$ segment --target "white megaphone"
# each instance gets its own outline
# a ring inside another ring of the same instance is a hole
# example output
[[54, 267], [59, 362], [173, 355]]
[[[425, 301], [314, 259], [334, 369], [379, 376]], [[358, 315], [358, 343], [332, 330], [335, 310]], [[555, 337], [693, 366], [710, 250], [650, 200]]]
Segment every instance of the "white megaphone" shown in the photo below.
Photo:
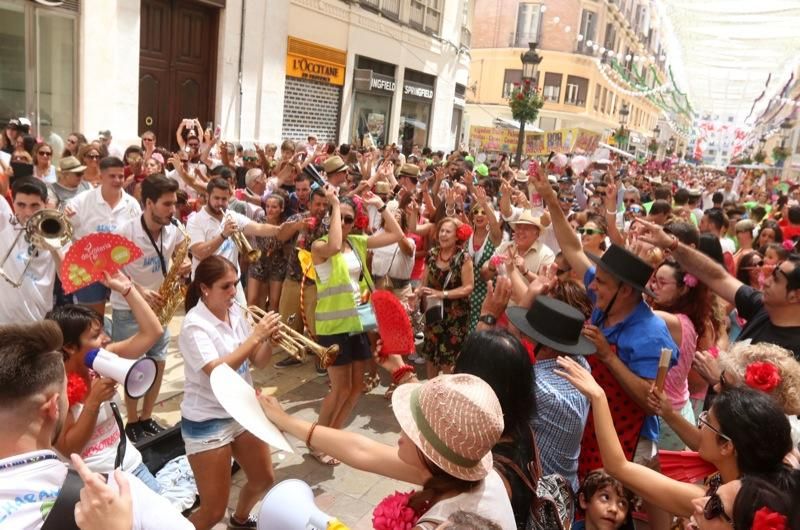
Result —
[[87, 352], [84, 358], [85, 365], [100, 375], [114, 380], [123, 385], [126, 395], [132, 399], [138, 399], [145, 395], [155, 381], [157, 373], [157, 365], [154, 359], [146, 357], [136, 360], [125, 359], [102, 348], [96, 348]]
[[345, 525], [333, 517], [321, 511], [315, 504], [313, 491], [309, 485], [299, 479], [288, 479], [277, 484], [268, 492], [260, 507], [257, 530], [350, 530]]

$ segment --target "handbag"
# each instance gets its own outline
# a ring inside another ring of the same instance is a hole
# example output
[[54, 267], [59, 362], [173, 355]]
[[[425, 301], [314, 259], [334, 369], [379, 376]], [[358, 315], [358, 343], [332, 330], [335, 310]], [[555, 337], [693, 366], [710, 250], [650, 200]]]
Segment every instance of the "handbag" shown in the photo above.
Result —
[[[444, 300], [440, 298], [435, 298], [425, 297], [426, 309], [424, 315], [426, 327], [442, 321], [444, 318]], [[446, 290], [449, 283], [452, 277], [453, 271], [453, 267], [451, 267], [446, 276], [442, 286], [442, 291]], [[454, 257], [458, 258], [464, 252], [463, 250]], [[458, 261], [454, 259], [453, 262]]]
[[[371, 301], [356, 305], [356, 309], [361, 323], [362, 331], [358, 333], [373, 331], [377, 330], [377, 322], [373, 306], [372, 307]], [[365, 269], [362, 261], [356, 248], [351, 246], [354, 254], [360, 265], [364, 279], [370, 294], [373, 292], [374, 288]]]

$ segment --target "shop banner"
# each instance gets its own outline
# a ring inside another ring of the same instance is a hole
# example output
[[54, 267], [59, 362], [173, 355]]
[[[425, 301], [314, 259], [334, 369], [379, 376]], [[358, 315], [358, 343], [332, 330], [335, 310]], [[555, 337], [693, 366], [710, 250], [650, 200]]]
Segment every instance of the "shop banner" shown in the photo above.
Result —
[[[591, 153], [596, 149], [600, 140], [600, 134], [592, 131], [580, 128], [570, 128], [539, 133], [525, 132], [524, 155], [529, 156], [547, 155], [552, 151], [559, 153]], [[515, 152], [519, 134], [517, 130], [491, 127], [471, 126], [470, 131], [470, 145], [479, 152]]]

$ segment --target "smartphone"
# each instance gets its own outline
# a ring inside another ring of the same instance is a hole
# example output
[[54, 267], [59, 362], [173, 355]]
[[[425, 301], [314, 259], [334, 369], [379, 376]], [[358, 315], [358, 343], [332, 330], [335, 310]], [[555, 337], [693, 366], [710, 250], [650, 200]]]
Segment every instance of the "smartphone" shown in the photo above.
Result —
[[209, 121], [206, 123], [205, 130], [212, 130], [212, 129], [214, 125], [212, 121]]

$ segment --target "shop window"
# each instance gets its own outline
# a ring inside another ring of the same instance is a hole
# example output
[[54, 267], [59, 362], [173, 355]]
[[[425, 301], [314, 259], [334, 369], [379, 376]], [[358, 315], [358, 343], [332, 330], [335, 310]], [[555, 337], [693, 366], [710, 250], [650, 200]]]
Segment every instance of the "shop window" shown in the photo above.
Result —
[[[77, 2], [66, 2], [65, 6], [57, 9], [42, 7], [30, 2], [0, 1], [0, 123], [15, 117], [27, 117], [31, 120], [33, 132], [52, 145], [54, 152], [60, 155], [66, 138], [76, 127], [76, 118], [74, 110], [77, 106], [76, 98], [77, 32]], [[26, 56], [34, 58], [29, 66], [26, 62]]]
[[505, 70], [502, 93], [502, 98], [509, 98], [512, 91], [515, 83], [521, 83], [522, 70], [509, 70]]
[[540, 23], [541, 11], [541, 5], [537, 3], [519, 3], [518, 10], [516, 31], [513, 38], [512, 47], [527, 48], [529, 43], [538, 41], [538, 32]]
[[561, 91], [562, 74], [558, 73], [551, 73], [545, 73], [543, 92], [543, 98], [548, 101], [559, 103], [560, 99]]
[[567, 81], [565, 99], [565, 103], [578, 106], [585, 106], [588, 89], [588, 79], [576, 76], [568, 76]]

